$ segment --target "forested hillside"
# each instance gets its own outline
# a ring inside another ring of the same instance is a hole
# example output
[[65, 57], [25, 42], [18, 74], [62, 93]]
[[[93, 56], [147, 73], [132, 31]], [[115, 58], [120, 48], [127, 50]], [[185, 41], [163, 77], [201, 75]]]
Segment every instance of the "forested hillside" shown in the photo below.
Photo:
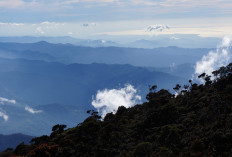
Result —
[[88, 111], [91, 115], [82, 123], [78, 124], [76, 127], [65, 130], [65, 125], [57, 125], [52, 128], [52, 132], [50, 136], [43, 136], [35, 138], [31, 141], [31, 145], [20, 144], [16, 149], [12, 151], [8, 149], [0, 156], [7, 156], [11, 155], [15, 156], [46, 157], [51, 156], [55, 157], [78, 156], [97, 156], [101, 157], [106, 156], [129, 157], [133, 156], [142, 157], [150, 156], [159, 157], [164, 157], [181, 156], [185, 157], [220, 156], [230, 156], [232, 153], [232, 88], [232, 63], [225, 67], [223, 67], [213, 73], [214, 80], [204, 73], [198, 77], [205, 80], [205, 85], [198, 85], [191, 81], [182, 88], [178, 85], [174, 88], [180, 95], [175, 96], [164, 89], [157, 91], [155, 85], [150, 88], [150, 92], [147, 95], [147, 102], [127, 109], [124, 107], [119, 107], [116, 114], [108, 113], [103, 121], [96, 111]]

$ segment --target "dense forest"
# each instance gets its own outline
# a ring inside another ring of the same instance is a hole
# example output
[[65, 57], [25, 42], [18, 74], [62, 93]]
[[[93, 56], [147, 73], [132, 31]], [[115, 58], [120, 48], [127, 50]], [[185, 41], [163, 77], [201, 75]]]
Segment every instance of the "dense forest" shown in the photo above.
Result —
[[85, 157], [89, 156], [94, 157], [158, 157], [205, 157], [231, 156], [232, 152], [232, 63], [213, 72], [212, 77], [204, 73], [198, 77], [204, 81], [204, 84], [196, 84], [190, 80], [188, 84], [181, 87], [178, 83], [174, 89], [179, 95], [172, 95], [168, 90], [162, 89], [158, 91], [156, 85], [150, 87], [150, 91], [146, 97], [148, 101], [130, 108], [119, 107], [116, 113], [108, 113], [102, 120], [96, 111], [87, 111], [90, 115], [85, 121], [79, 124], [75, 128], [65, 129], [67, 125], [55, 125], [50, 136], [43, 136], [32, 139], [30, 146], [22, 143], [17, 146], [16, 149], [8, 149], [2, 152], [0, 156], [13, 156], [44, 157], [76, 157], [78, 156]]

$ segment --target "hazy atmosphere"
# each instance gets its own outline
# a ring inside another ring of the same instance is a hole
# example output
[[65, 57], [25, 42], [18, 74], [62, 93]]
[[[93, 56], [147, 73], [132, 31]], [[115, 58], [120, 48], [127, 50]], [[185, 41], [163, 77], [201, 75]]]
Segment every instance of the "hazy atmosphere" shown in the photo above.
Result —
[[199, 157], [203, 156], [222, 157], [231, 155], [232, 139], [232, 106], [232, 47], [232, 1], [227, 0], [80, 0], [0, 0], [0, 149], [0, 156], [35, 157], [99, 156], [126, 157], [174, 157], [178, 156], [187, 157]]
[[[117, 0], [52, 0], [48, 1], [44, 0], [1, 0], [0, 3], [1, 12], [0, 21], [0, 35], [5, 36], [70, 36], [78, 38], [95, 38], [100, 37], [106, 39], [110, 38], [108, 36], [131, 36], [139, 35], [140, 37], [144, 35], [152, 38], [153, 35], [195, 34], [204, 37], [222, 37], [230, 33], [232, 20], [231, 18], [232, 12], [231, 10], [232, 2], [228, 0], [217, 0], [213, 1], [205, 0], [202, 1], [198, 0], [142, 0], [123, 0], [125, 1]], [[155, 26], [168, 26], [168, 28], [165, 27], [161, 28]], [[154, 29], [146, 29], [150, 26]]]

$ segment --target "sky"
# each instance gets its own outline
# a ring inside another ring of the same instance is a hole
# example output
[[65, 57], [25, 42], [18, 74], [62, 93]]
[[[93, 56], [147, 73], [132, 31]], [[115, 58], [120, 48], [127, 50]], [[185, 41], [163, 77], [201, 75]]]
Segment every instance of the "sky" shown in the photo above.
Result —
[[70, 36], [78, 38], [92, 38], [106, 35], [113, 36], [153, 35], [172, 34], [196, 34], [203, 37], [222, 37], [232, 33], [232, 0], [146, 0], [0, 0], [0, 36]]

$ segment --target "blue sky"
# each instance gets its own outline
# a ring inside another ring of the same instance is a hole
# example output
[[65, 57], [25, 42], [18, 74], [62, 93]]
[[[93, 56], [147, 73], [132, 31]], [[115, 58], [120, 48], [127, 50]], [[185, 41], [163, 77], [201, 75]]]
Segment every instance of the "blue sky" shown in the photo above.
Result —
[[[230, 34], [232, 29], [232, 0], [146, 0], [0, 0], [0, 36], [20, 36], [24, 35], [43, 36], [70, 36], [82, 38], [90, 38], [94, 36], [105, 35], [109, 35], [113, 36], [118, 35], [127, 35], [182, 34], [199, 34], [200, 36], [221, 37]], [[168, 25], [170, 29], [160, 31], [160, 30], [149, 32], [145, 29], [150, 25], [154, 26], [161, 25]]]

